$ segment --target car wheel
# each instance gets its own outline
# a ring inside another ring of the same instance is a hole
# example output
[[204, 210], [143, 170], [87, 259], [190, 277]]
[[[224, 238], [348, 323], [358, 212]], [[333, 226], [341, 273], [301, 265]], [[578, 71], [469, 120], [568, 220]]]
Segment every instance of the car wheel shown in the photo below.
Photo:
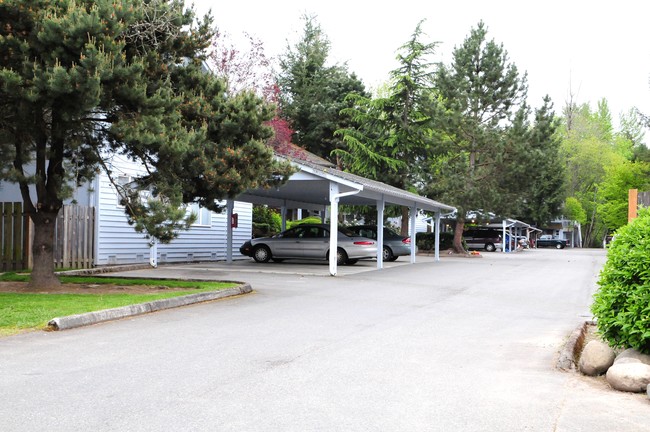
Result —
[[560, 243], [556, 244], [556, 249], [562, 249], [565, 247], [561, 244]]
[[256, 262], [260, 263], [264, 263], [268, 262], [271, 258], [271, 254], [270, 249], [266, 246], [263, 245], [255, 247], [255, 248], [253, 252], [253, 257]]
[[391, 258], [386, 261], [392, 262], [396, 261], [398, 258], [398, 256], [392, 256]]
[[339, 248], [337, 250], [337, 265], [343, 265], [348, 261], [348, 257], [346, 252], [343, 249]]
[[389, 247], [385, 246], [384, 245], [382, 252], [382, 257], [383, 261], [391, 261], [393, 257], [393, 255], [392, 251]]
[[358, 261], [358, 259], [349, 259], [346, 261], [346, 265], [353, 265], [357, 263]]
[[495, 245], [491, 243], [487, 243], [486, 245], [485, 243], [485, 250], [488, 252], [494, 252], [496, 249]]

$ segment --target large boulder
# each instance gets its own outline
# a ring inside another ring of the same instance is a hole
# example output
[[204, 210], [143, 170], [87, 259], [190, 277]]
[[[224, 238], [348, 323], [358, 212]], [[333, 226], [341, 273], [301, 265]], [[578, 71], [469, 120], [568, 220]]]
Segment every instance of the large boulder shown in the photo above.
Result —
[[583, 349], [579, 362], [579, 370], [584, 374], [590, 376], [596, 376], [605, 373], [608, 369], [613, 364], [616, 357], [614, 350], [602, 341], [596, 340], [591, 340]]
[[615, 363], [624, 362], [630, 363], [631, 362], [636, 362], [645, 364], [650, 366], [650, 355], [646, 354], [643, 354], [638, 351], [634, 349], [630, 348], [620, 353], [615, 359]]
[[643, 363], [616, 363], [608, 369], [606, 376], [607, 382], [616, 390], [631, 392], [640, 392], [647, 391], [648, 384], [650, 384], [650, 366]]

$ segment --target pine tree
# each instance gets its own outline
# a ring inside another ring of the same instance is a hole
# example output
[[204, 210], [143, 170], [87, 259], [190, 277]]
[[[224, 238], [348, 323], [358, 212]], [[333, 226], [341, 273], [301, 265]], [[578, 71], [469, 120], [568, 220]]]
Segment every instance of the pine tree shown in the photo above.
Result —
[[[344, 114], [351, 118], [357, 126], [338, 130], [337, 134], [342, 136], [347, 148], [334, 151], [342, 160], [344, 167], [351, 172], [384, 182], [398, 188], [415, 190], [417, 185], [421, 183], [423, 173], [421, 169], [430, 156], [436, 132], [433, 128], [433, 122], [438, 106], [433, 87], [432, 75], [434, 65], [429, 58], [434, 54], [437, 43], [423, 41], [422, 21], [420, 22], [409, 40], [399, 48], [397, 59], [400, 67], [390, 72], [390, 81], [383, 90], [382, 96], [371, 98], [358, 95], [351, 95], [352, 107], [343, 110]], [[408, 208], [403, 208], [402, 213], [403, 220], [408, 217]], [[402, 223], [403, 234], [406, 234], [408, 223]]]
[[280, 71], [277, 80], [280, 90], [280, 99], [279, 103], [281, 115], [287, 119], [294, 131], [292, 142], [319, 156], [332, 161], [332, 151], [343, 146], [341, 140], [333, 135], [335, 131], [348, 125], [340, 115], [340, 111], [349, 105], [345, 100], [346, 96], [351, 93], [366, 95], [365, 87], [355, 74], [349, 73], [346, 65], [327, 65], [331, 43], [313, 16], [304, 16], [304, 27], [302, 37], [294, 46], [288, 45], [285, 54], [280, 57]]
[[532, 224], [540, 226], [550, 221], [561, 213], [565, 195], [565, 167], [559, 152], [560, 146], [560, 139], [557, 131], [559, 123], [552, 110], [552, 102], [547, 95], [543, 101], [543, 106], [535, 111], [535, 123], [531, 128], [518, 159], [520, 166], [524, 167], [526, 173], [517, 181], [520, 206], [517, 210], [517, 218]]
[[[54, 275], [53, 246], [54, 222], [63, 202], [71, 196], [72, 186], [83, 184], [93, 179], [100, 167], [107, 167], [103, 159], [117, 153], [141, 162], [147, 171], [122, 196], [128, 216], [138, 229], [164, 240], [172, 239], [176, 231], [187, 224], [178, 208], [182, 203], [197, 202], [208, 208], [219, 209], [214, 200], [234, 196], [243, 189], [267, 183], [273, 173], [286, 174], [286, 170], [272, 162], [272, 152], [264, 144], [271, 131], [261, 123], [270, 119], [272, 111], [253, 93], [230, 99], [223, 82], [206, 73], [203, 62], [212, 34], [210, 17], [195, 22], [193, 11], [184, 9], [183, 1], [100, 0], [89, 1], [6, 0], [0, 3], [0, 153], [4, 156], [0, 166], [0, 179], [18, 183], [27, 212], [34, 223], [32, 284], [42, 286], [58, 284]], [[176, 219], [160, 227], [155, 217]], [[150, 203], [142, 202], [143, 192], [153, 199]]]
[[458, 208], [453, 248], [462, 252], [462, 236], [466, 212], [471, 210], [502, 211], [507, 203], [507, 198], [500, 186], [501, 177], [508, 174], [503, 160], [509, 140], [504, 131], [511, 125], [520, 105], [526, 101], [526, 78], [520, 76], [516, 66], [508, 61], [508, 56], [502, 45], [487, 40], [487, 30], [483, 22], [479, 22], [460, 47], [454, 48], [452, 65], [440, 67], [436, 76], [436, 88], [440, 94], [446, 115], [439, 124], [445, 138], [438, 146], [438, 155], [432, 169], [432, 176], [429, 193], [434, 197], [451, 203]]

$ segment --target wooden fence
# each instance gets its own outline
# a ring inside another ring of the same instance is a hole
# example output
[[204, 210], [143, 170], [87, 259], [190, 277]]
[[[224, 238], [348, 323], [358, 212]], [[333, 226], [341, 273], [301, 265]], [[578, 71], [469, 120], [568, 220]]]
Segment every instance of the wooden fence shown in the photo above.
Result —
[[[91, 268], [94, 262], [95, 230], [95, 212], [93, 207], [73, 205], [67, 205], [62, 208], [56, 220], [54, 246], [54, 263], [56, 268]], [[26, 214], [24, 214], [22, 203], [0, 203], [2, 209], [1, 232], [1, 254], [0, 271], [28, 269], [32, 267], [31, 241], [33, 234], [33, 225]]]
[[56, 268], [73, 268], [75, 269], [92, 267], [94, 260], [94, 241], [95, 213], [93, 207], [74, 205], [67, 205], [62, 208], [56, 220], [54, 257]]
[[2, 215], [0, 222], [0, 246], [1, 250], [0, 259], [0, 271], [22, 270], [28, 267], [29, 235], [29, 220], [27, 216], [23, 214], [22, 202], [5, 202], [0, 204]]

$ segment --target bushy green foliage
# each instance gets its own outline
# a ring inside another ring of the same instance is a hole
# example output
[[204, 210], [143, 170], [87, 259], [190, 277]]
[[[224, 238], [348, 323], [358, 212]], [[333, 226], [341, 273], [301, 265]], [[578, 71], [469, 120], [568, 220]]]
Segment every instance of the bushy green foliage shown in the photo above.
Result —
[[[435, 250], [435, 233], [422, 232], [418, 232], [416, 235], [416, 242], [418, 249], [422, 251], [431, 250]], [[453, 233], [446, 232], [442, 232], [440, 235], [440, 250], [448, 249], [453, 246]]]
[[316, 216], [310, 216], [299, 220], [291, 221], [287, 221], [287, 228], [290, 228], [298, 225], [307, 223], [308, 224], [318, 224], [322, 223], [322, 221], [320, 217]]
[[281, 229], [281, 216], [274, 210], [266, 206], [253, 206], [253, 221], [254, 235], [255, 237], [271, 235], [278, 233]]
[[601, 273], [598, 283], [600, 287], [594, 298], [592, 311], [597, 320], [600, 334], [613, 346], [634, 348], [642, 352], [650, 353], [650, 210], [641, 210], [638, 218], [618, 231], [609, 249], [606, 263]]

